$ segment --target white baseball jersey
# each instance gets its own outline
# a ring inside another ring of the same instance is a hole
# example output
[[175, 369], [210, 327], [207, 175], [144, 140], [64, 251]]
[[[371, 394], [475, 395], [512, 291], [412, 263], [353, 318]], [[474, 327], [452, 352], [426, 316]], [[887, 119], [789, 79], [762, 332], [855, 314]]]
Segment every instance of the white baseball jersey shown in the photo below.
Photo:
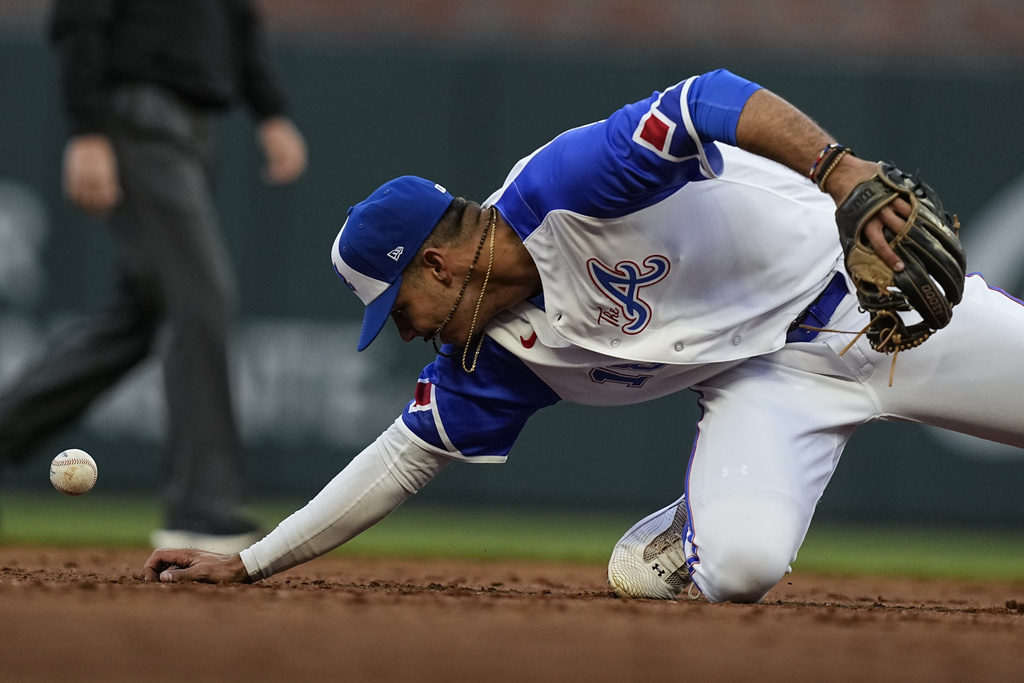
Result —
[[[865, 328], [869, 318], [845, 283], [831, 200], [794, 172], [734, 149], [736, 121], [755, 85], [722, 71], [696, 77], [619, 111], [606, 120], [565, 133], [516, 165], [501, 189], [488, 200], [519, 235], [538, 266], [545, 294], [500, 313], [488, 323], [475, 372], [463, 371], [460, 353], [439, 357], [422, 371], [414, 397], [395, 426], [359, 456], [302, 513], [242, 556], [250, 575], [258, 577], [325, 551], [378, 520], [439, 471], [448, 457], [477, 462], [502, 462], [531, 414], [561, 400], [598, 405], [632, 404], [693, 387], [702, 413], [687, 465], [682, 557], [693, 581], [709, 600], [758, 601], [788, 571], [846, 444], [858, 425], [874, 420], [901, 420], [930, 424], [1024, 448], [1019, 397], [1024, 371], [1019, 359], [1024, 330], [1024, 305], [971, 275], [950, 324], [918, 348], [899, 354], [894, 384], [889, 381], [895, 358], [874, 351], [865, 336], [846, 333]], [[663, 529], [676, 518], [674, 506], [639, 523]], [[822, 333], [790, 328], [805, 312]]]
[[517, 164], [500, 190], [488, 199], [523, 240], [540, 271], [544, 296], [509, 309], [490, 322], [476, 372], [466, 374], [457, 362], [440, 357], [422, 372], [415, 400], [406, 407], [403, 422], [420, 444], [462, 459], [502, 462], [530, 414], [561, 399], [599, 405], [637, 403], [681, 390], [747, 358], [781, 348], [791, 322], [825, 286], [841, 254], [831, 200], [806, 179], [782, 166], [731, 147], [739, 111], [756, 86], [723, 70], [692, 78], [614, 113], [606, 120], [568, 131]]

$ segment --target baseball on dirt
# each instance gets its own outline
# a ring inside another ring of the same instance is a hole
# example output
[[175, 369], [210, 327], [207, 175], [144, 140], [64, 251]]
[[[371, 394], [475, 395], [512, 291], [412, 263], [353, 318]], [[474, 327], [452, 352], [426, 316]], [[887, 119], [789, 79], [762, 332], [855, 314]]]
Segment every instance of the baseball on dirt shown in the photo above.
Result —
[[75, 496], [84, 494], [91, 490], [97, 481], [98, 471], [95, 461], [88, 453], [79, 449], [67, 449], [54, 458], [50, 467], [50, 481], [57, 490], [66, 495]]

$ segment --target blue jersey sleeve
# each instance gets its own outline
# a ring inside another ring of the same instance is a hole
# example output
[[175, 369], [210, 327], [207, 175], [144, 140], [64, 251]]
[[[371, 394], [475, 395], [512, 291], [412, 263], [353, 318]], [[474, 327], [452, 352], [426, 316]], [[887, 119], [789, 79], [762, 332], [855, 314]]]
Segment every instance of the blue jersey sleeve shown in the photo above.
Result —
[[[464, 372], [461, 353], [454, 353], [452, 358], [439, 357], [422, 371], [417, 386], [415, 398], [407, 405], [403, 415], [404, 424], [428, 446], [445, 452], [459, 459], [481, 462], [503, 462], [529, 417], [539, 409], [553, 404], [560, 400], [556, 393], [542, 381], [520, 360], [486, 336], [473, 373]], [[442, 350], [448, 352], [455, 350], [446, 345]]]
[[736, 128], [740, 114], [749, 97], [762, 87], [722, 69], [694, 78], [688, 93], [687, 100], [696, 131], [702, 140], [709, 142], [717, 141], [736, 146]]
[[760, 86], [722, 69], [692, 78], [617, 111], [605, 120], [565, 132], [523, 162], [514, 171], [495, 205], [524, 240], [552, 211], [565, 210], [599, 218], [615, 218], [657, 203], [689, 182], [705, 179], [701, 169], [701, 152], [714, 173], [722, 172], [722, 158], [714, 143], [735, 144], [735, 128], [745, 102]]

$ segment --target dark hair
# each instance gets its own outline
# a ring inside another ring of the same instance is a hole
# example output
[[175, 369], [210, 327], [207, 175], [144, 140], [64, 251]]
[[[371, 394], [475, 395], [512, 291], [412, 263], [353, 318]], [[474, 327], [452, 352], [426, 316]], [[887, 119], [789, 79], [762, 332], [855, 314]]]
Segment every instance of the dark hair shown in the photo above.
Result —
[[455, 197], [436, 225], [434, 229], [421, 248], [423, 249], [445, 245], [458, 245], [464, 238], [462, 220], [469, 201], [461, 197]]
[[468, 201], [461, 197], [455, 197], [421, 247], [414, 259], [406, 269], [403, 276], [417, 278], [422, 277], [421, 269], [412, 267], [416, 264], [422, 262], [422, 255], [425, 249], [460, 244], [465, 238], [462, 222], [465, 211], [468, 205]]

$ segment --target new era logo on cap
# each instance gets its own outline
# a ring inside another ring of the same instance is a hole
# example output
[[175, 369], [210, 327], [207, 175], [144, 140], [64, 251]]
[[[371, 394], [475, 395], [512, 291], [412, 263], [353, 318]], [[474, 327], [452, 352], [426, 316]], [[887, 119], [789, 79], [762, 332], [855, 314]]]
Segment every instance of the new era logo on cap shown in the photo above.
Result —
[[388, 320], [402, 281], [402, 274], [454, 199], [442, 185], [414, 176], [403, 176], [382, 185], [365, 200], [350, 208], [348, 217], [335, 240], [332, 249], [332, 260], [335, 270], [366, 307], [358, 347], [360, 351], [370, 344]]

